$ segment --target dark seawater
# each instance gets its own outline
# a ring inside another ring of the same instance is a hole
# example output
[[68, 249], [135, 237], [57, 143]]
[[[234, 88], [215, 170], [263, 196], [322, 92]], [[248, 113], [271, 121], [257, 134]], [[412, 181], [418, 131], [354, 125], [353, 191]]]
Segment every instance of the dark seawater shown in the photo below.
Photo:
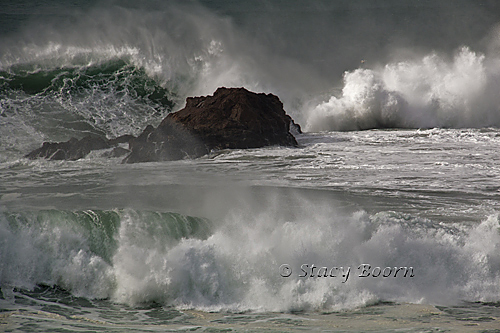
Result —
[[[45, 1], [9, 1], [0, 5], [0, 330], [8, 332], [142, 332], [189, 331], [212, 332], [401, 332], [498, 332], [500, 323], [500, 3], [494, 1], [222, 1]], [[141, 132], [149, 123], [155, 126], [169, 113], [182, 108], [186, 97], [212, 94], [219, 86], [236, 87], [279, 95], [287, 111], [306, 132], [297, 136], [299, 148], [270, 147], [259, 149], [218, 151], [194, 160], [123, 165], [120, 158], [106, 158], [107, 151], [95, 151], [80, 161], [28, 160], [22, 156], [45, 141], [62, 141], [91, 134], [109, 138]]]

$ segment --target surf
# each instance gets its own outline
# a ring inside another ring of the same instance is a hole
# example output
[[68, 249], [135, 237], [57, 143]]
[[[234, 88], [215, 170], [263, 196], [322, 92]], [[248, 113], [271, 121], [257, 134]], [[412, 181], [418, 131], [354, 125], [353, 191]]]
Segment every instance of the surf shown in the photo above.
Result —
[[[261, 213], [256, 213], [257, 201], [246, 200], [246, 204], [231, 207], [217, 220], [160, 212], [125, 209], [106, 211], [71, 211], [49, 210], [34, 212], [3, 212], [1, 216], [2, 261], [1, 282], [3, 292], [13, 287], [29, 290], [42, 285], [62, 288], [76, 296], [91, 299], [107, 299], [130, 305], [157, 303], [182, 309], [191, 308], [206, 311], [335, 311], [369, 305], [380, 301], [451, 304], [461, 301], [498, 302], [494, 291], [498, 283], [499, 270], [498, 245], [500, 241], [498, 216], [493, 215], [474, 226], [443, 224], [394, 212], [380, 212], [372, 215], [359, 210], [349, 214], [297, 195], [294, 209], [285, 212], [272, 204], [260, 208]], [[305, 267], [310, 270], [314, 266], [317, 274], [324, 267], [342, 267], [343, 271], [349, 270], [351, 276], [342, 278], [312, 276], [301, 274]], [[406, 274], [386, 275], [387, 267], [406, 267]], [[284, 275], [279, 271], [282, 264], [289, 264], [290, 274]], [[269, 193], [265, 196], [277, 205], [279, 201]], [[249, 208], [253, 215], [245, 214]]]
[[361, 68], [344, 73], [344, 85], [339, 96], [333, 96], [327, 101], [319, 104], [310, 109], [306, 127], [309, 131], [341, 130], [362, 130], [378, 128], [469, 128], [498, 127], [500, 123], [500, 101], [494, 87], [500, 76], [499, 59], [494, 56], [488, 56], [473, 51], [467, 47], [463, 47], [454, 54], [452, 61], [433, 53], [418, 60], [411, 60], [388, 64], [380, 68], [370, 69]]

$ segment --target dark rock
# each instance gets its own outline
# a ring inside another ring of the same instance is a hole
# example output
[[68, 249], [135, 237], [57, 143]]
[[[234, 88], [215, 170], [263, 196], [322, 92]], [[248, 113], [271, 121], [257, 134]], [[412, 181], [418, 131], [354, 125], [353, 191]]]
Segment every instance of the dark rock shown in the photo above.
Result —
[[112, 146], [116, 146], [119, 144], [127, 143], [136, 138], [132, 135], [123, 135], [119, 137], [116, 137], [118, 138], [108, 140], [109, 144]]
[[299, 124], [295, 123], [293, 119], [291, 119], [290, 128], [290, 132], [292, 135], [296, 135], [303, 134], [302, 129], [301, 131], [301, 126]]
[[295, 137], [289, 132], [301, 133], [300, 128], [284, 111], [283, 105], [277, 96], [263, 93], [257, 94], [242, 88], [220, 88], [211, 96], [187, 98], [185, 107], [180, 111], [167, 115], [156, 129], [150, 125], [136, 138], [131, 135], [124, 135], [111, 140], [94, 136], [87, 136], [80, 140], [73, 138], [65, 142], [44, 142], [42, 146], [26, 155], [29, 159], [44, 158], [55, 160], [76, 160], [84, 157], [94, 150], [112, 148], [125, 143], [129, 143], [129, 151], [123, 148], [116, 148], [104, 156], [116, 157], [131, 152], [122, 162], [127, 163], [175, 160], [200, 157], [213, 150], [229, 148], [233, 149], [256, 148], [273, 145], [298, 146]]
[[219, 88], [212, 96], [188, 98], [184, 109], [168, 115], [166, 119], [171, 119], [182, 124], [192, 133], [198, 136], [210, 149], [233, 148], [237, 149], [246, 148], [257, 148], [272, 145], [297, 146], [295, 138], [289, 133], [291, 118], [284, 112], [283, 105], [277, 96], [270, 94], [259, 94], [251, 92], [243, 88]]
[[86, 136], [80, 140], [73, 138], [65, 142], [44, 142], [42, 146], [26, 155], [24, 156], [29, 159], [44, 158], [54, 160], [77, 160], [83, 158], [88, 155], [91, 151], [111, 148], [121, 142], [125, 143], [135, 137], [131, 136], [123, 136], [116, 139], [109, 140], [95, 136]]
[[187, 98], [185, 108], [167, 116], [156, 129], [151, 126], [147, 127], [137, 139], [130, 141], [131, 154], [123, 161], [127, 163], [181, 159], [187, 157], [199, 157], [214, 149], [232, 149], [255, 148], [273, 145], [296, 146], [297, 142], [289, 130], [294, 121], [284, 112], [283, 105], [277, 96], [270, 94], [259, 94], [251, 92], [243, 88], [220, 88], [211, 96]]
[[41, 148], [37, 149], [24, 156], [30, 159], [41, 158], [45, 158], [53, 160], [76, 160], [85, 157], [92, 150], [110, 148], [109, 144], [106, 140], [99, 137], [87, 136], [80, 140], [73, 138], [65, 142], [53, 143], [55, 142], [44, 142]]
[[149, 162], [158, 161], [177, 160], [185, 158], [196, 158], [209, 152], [200, 140], [198, 140], [187, 130], [182, 125], [168, 119], [168, 117], [162, 121], [160, 126], [156, 130], [153, 126], [148, 125], [141, 135], [129, 143], [129, 147], [131, 154], [124, 159], [123, 163]]

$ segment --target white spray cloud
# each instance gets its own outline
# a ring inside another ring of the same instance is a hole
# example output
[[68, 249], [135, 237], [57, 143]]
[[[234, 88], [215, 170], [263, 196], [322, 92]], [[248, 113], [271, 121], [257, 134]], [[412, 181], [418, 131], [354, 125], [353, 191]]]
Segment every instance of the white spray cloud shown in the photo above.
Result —
[[[181, 308], [194, 308], [207, 311], [246, 311], [337, 310], [362, 306], [381, 300], [398, 302], [452, 304], [463, 300], [497, 301], [499, 296], [495, 292], [500, 282], [498, 247], [498, 216], [492, 215], [474, 227], [442, 224], [393, 212], [382, 212], [371, 215], [361, 211], [350, 214], [342, 213], [328, 204], [314, 202], [299, 196], [294, 197], [292, 207], [286, 210], [279, 199], [269, 194], [264, 207], [251, 200], [230, 210], [217, 224], [213, 234], [205, 240], [188, 238], [169, 244], [168, 239], [152, 236], [143, 228], [144, 220], [122, 220], [117, 251], [113, 259], [116, 288], [113, 293], [115, 301], [133, 304], [154, 300]], [[357, 268], [362, 264], [371, 264], [369, 272], [376, 272], [375, 268], [414, 267], [409, 276], [360, 277], [362, 270]], [[343, 272], [350, 268], [349, 277], [305, 276], [301, 268], [303, 264], [317, 266], [316, 274], [320, 267], [343, 267]], [[292, 271], [287, 278], [280, 275], [281, 264], [288, 264]]]
[[496, 88], [500, 75], [498, 60], [472, 51], [466, 47], [462, 47], [450, 61], [434, 53], [426, 56], [417, 61], [405, 61], [388, 64], [378, 69], [358, 69], [344, 74], [344, 86], [340, 96], [331, 96], [329, 100], [312, 107], [308, 114], [306, 129], [310, 131], [337, 130], [354, 130], [385, 127], [419, 128], [438, 127], [469, 127], [498, 126], [500, 122], [500, 96]]

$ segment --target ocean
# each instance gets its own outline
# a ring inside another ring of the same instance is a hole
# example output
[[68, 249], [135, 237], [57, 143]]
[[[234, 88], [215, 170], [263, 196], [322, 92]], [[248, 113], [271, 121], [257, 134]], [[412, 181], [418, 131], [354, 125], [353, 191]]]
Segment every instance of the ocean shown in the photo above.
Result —
[[[7, 0], [0, 7], [0, 330], [7, 332], [474, 332], [500, 332], [500, 5], [498, 1], [257, 0], [117, 1]], [[46, 141], [65, 141], [90, 135], [112, 138], [126, 134], [139, 135], [147, 125], [157, 126], [167, 114], [183, 108], [186, 97], [211, 95], [221, 86], [276, 94], [286, 111], [304, 130], [295, 136], [300, 146], [214, 151], [200, 158], [166, 162], [122, 164], [122, 158], [107, 157], [110, 150], [92, 151], [87, 157], [74, 161], [29, 160], [23, 156]]]

